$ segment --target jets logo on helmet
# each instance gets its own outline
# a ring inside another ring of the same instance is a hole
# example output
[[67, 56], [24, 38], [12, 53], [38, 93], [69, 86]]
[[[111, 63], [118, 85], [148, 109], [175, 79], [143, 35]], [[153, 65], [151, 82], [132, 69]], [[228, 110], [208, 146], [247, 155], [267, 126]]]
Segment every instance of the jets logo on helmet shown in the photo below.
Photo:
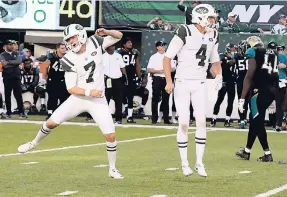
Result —
[[201, 14], [205, 14], [208, 13], [209, 10], [207, 8], [203, 7], [199, 7], [198, 9], [197, 7], [195, 11]]
[[[72, 24], [68, 26], [67, 26], [64, 31], [63, 33], [64, 37], [64, 42], [68, 50], [70, 50], [76, 53], [81, 49], [82, 45], [86, 43], [87, 41], [87, 33], [83, 26], [82, 26], [78, 24]], [[75, 39], [71, 40], [72, 37], [74, 37], [77, 36], [77, 39]]]

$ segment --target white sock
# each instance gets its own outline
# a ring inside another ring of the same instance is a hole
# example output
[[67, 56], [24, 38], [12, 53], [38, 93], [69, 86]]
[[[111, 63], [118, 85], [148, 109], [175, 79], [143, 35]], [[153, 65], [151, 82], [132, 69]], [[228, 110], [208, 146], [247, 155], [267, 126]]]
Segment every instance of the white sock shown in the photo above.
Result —
[[265, 155], [270, 155], [271, 153], [271, 151], [264, 151]]
[[182, 166], [189, 166], [189, 163], [187, 157], [188, 138], [188, 134], [187, 132], [177, 131], [177, 141], [179, 149], [180, 156], [181, 158]]
[[230, 120], [230, 116], [226, 116], [226, 120]]
[[141, 104], [141, 108], [144, 109], [145, 107], [145, 106]]
[[206, 137], [206, 122], [203, 118], [201, 122], [199, 117], [197, 121], [197, 122], [195, 137], [196, 149], [196, 163], [202, 165], [203, 165], [203, 156], [205, 151]]
[[129, 107], [128, 112], [128, 117], [132, 117], [133, 113], [133, 109], [130, 109]]
[[4, 109], [2, 108], [0, 108], [0, 114], [4, 113]]
[[217, 119], [217, 115], [213, 115], [213, 119], [216, 120]]
[[41, 101], [41, 105], [45, 104], [45, 98], [41, 98], [40, 101]]
[[110, 169], [115, 169], [116, 167], [115, 168], [116, 160], [117, 144], [116, 140], [115, 142], [106, 142], [107, 148], [107, 152], [109, 165]]
[[40, 129], [37, 134], [35, 138], [32, 142], [36, 144], [37, 144], [44, 138], [48, 135], [49, 135], [52, 130], [52, 129], [47, 128], [46, 123], [47, 122], [45, 122]]
[[54, 112], [52, 110], [48, 110], [48, 114], [52, 114]]
[[245, 147], [245, 152], [248, 153], [252, 152], [251, 151], [250, 149], [246, 148]]
[[160, 112], [159, 114], [159, 118], [162, 119], [163, 115], [163, 112]]
[[172, 120], [175, 120], [176, 114], [176, 112], [172, 112]]

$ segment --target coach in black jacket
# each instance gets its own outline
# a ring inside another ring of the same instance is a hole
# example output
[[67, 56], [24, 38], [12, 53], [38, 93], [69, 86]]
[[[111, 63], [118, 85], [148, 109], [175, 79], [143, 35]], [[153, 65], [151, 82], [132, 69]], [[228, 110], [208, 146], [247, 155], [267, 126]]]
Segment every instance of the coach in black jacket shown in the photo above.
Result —
[[19, 111], [19, 116], [22, 117], [26, 117], [23, 112], [23, 102], [21, 88], [21, 78], [20, 67], [19, 66], [22, 62], [18, 52], [13, 51], [13, 41], [9, 40], [8, 40], [4, 42], [4, 44], [5, 52], [1, 53], [0, 56], [0, 60], [3, 69], [2, 74], [5, 91], [5, 100], [7, 112], [7, 117], [10, 118], [11, 116], [11, 97], [12, 89], [15, 98], [17, 102], [17, 106]]

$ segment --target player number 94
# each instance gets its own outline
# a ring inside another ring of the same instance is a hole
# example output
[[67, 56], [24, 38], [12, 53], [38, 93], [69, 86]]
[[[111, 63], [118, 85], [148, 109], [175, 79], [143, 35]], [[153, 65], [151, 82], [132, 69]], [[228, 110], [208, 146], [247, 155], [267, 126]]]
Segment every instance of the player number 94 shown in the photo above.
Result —
[[[82, 0], [77, 3], [75, 11], [73, 8], [73, 0], [63, 0], [60, 6], [60, 10], [59, 12], [60, 14], [64, 14], [68, 15], [68, 18], [72, 18], [73, 15], [78, 14], [76, 15], [80, 18], [88, 18], [92, 16], [93, 9], [93, 5], [87, 0]], [[88, 13], [83, 14], [81, 11], [81, 7], [85, 5], [88, 6]], [[65, 11], [65, 6], [68, 2], [68, 7]]]

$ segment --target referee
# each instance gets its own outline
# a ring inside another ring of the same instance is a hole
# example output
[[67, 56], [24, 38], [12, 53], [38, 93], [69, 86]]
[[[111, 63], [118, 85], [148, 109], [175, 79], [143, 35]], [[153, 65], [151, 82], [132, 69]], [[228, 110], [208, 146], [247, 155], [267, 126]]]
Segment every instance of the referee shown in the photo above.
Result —
[[[104, 69], [105, 77], [105, 94], [108, 104], [109, 102], [112, 97], [115, 103], [115, 123], [118, 124], [122, 124], [122, 109], [123, 97], [124, 83], [128, 85], [125, 67], [125, 64], [121, 55], [117, 53], [115, 53], [115, 45], [112, 45], [106, 49], [107, 53], [103, 54], [103, 60], [105, 71]], [[123, 81], [123, 77], [124, 78], [124, 82]]]
[[152, 124], [156, 124], [158, 120], [158, 104], [160, 100], [162, 97], [162, 101], [161, 105], [162, 105], [164, 124], [172, 124], [169, 119], [169, 94], [166, 93], [165, 89], [166, 83], [164, 74], [163, 69], [163, 60], [165, 52], [165, 49], [166, 43], [162, 42], [163, 41], [158, 41], [156, 44], [157, 53], [156, 53], [150, 57], [147, 68], [149, 73], [153, 76], [152, 89]]
[[21, 77], [20, 68], [19, 66], [22, 62], [21, 58], [19, 54], [19, 53], [14, 51], [14, 41], [10, 40], [8, 40], [4, 42], [5, 51], [0, 55], [0, 59], [3, 69], [2, 74], [5, 92], [5, 100], [7, 112], [7, 117], [10, 118], [12, 113], [11, 108], [11, 99], [12, 89], [15, 98], [17, 102], [17, 108], [19, 112], [19, 117], [22, 118], [27, 118], [23, 110], [23, 103], [21, 85]]

